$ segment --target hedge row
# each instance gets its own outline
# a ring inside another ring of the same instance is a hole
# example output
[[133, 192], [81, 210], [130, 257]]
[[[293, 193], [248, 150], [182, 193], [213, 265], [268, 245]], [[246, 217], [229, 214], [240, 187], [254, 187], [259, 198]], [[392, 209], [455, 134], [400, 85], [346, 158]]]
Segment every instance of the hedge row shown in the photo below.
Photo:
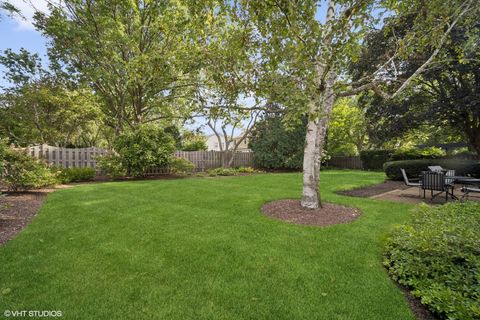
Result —
[[480, 177], [480, 161], [470, 160], [448, 159], [423, 159], [419, 160], [415, 160], [393, 161], [387, 162], [382, 166], [388, 178], [394, 180], [402, 180], [403, 178], [400, 170], [401, 168], [405, 169], [408, 177], [416, 178], [424, 171], [428, 170], [428, 166], [438, 165], [444, 168], [454, 170], [456, 171], [456, 175], [470, 175], [474, 177]]
[[407, 160], [428, 159], [438, 159], [446, 156], [445, 152], [441, 148], [431, 147], [430, 148], [416, 149], [417, 148], [394, 150], [377, 149], [371, 150], [365, 150], [360, 152], [360, 155], [364, 169], [371, 170], [382, 170], [383, 164], [389, 161]]

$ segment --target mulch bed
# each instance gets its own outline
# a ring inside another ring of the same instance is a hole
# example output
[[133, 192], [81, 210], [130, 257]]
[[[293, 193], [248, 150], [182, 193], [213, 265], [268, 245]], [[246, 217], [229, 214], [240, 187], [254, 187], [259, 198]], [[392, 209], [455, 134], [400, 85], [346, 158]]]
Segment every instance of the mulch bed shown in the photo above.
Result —
[[380, 194], [398, 189], [403, 190], [410, 188], [401, 181], [395, 181], [387, 180], [379, 184], [373, 185], [345, 191], [340, 191], [336, 193], [338, 194], [357, 197], [364, 197], [366, 198]]
[[37, 191], [33, 192], [14, 193], [6, 194], [0, 194], [0, 245], [3, 245], [21, 231], [33, 218], [37, 214], [47, 195], [48, 191]]
[[262, 212], [266, 215], [273, 218], [297, 224], [307, 225], [326, 226], [336, 224], [341, 224], [348, 223], [358, 218], [361, 213], [359, 209], [328, 203], [323, 203], [323, 208], [313, 209], [308, 209], [301, 207], [299, 200], [291, 199], [285, 199], [270, 202], [265, 204], [262, 208]]

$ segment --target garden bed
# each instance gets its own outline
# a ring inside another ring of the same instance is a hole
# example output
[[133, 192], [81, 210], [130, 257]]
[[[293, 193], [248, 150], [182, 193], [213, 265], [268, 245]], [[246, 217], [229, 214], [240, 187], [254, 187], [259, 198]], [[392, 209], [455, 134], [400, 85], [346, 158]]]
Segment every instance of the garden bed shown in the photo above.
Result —
[[308, 225], [325, 226], [336, 224], [341, 224], [348, 223], [358, 218], [361, 213], [358, 209], [350, 207], [329, 203], [323, 203], [322, 207], [317, 209], [310, 209], [302, 207], [299, 200], [291, 199], [284, 199], [266, 203], [262, 208], [262, 212], [266, 215], [273, 218], [296, 224]]
[[47, 192], [43, 191], [37, 191], [35, 192], [29, 192], [6, 194], [0, 195], [0, 245], [3, 245], [11, 239], [24, 228], [25, 228], [37, 213], [46, 198]]

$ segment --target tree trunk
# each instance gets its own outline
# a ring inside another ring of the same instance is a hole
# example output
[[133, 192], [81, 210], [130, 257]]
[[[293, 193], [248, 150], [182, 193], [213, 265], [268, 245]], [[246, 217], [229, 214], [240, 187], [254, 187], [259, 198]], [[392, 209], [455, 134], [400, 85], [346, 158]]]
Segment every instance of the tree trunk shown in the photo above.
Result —
[[[320, 166], [318, 162], [320, 158], [318, 154], [319, 150], [318, 145], [319, 118], [310, 119], [310, 117], [307, 124], [306, 141], [304, 150], [303, 169], [303, 187], [301, 205], [305, 208], [312, 208], [310, 209], [318, 208], [320, 204], [319, 185], [319, 172]], [[314, 110], [316, 106], [315, 102], [311, 100], [309, 109]]]
[[[336, 76], [332, 64], [329, 70], [325, 60], [321, 60], [317, 62], [315, 69], [318, 89], [324, 88], [319, 96], [310, 101], [309, 110], [309, 120], [307, 124], [306, 141], [304, 152], [303, 171], [303, 187], [301, 203], [301, 207], [314, 209], [321, 206], [321, 202], [319, 186], [320, 177], [321, 154], [325, 138], [330, 114], [335, 98], [333, 92], [333, 86]], [[335, 1], [329, 0], [328, 4], [326, 22], [327, 25], [335, 18]], [[324, 39], [324, 45], [327, 47], [331, 45], [331, 38], [327, 35]], [[325, 72], [328, 72], [325, 82], [324, 80]], [[330, 32], [328, 25], [326, 34]]]
[[306, 143], [304, 151], [303, 174], [303, 190], [301, 203], [302, 207], [314, 209], [315, 208], [321, 207], [321, 199], [319, 186], [320, 178], [321, 157], [327, 133], [329, 119], [335, 100], [333, 88], [336, 76], [335, 72], [332, 70], [327, 75], [325, 91], [319, 102], [319, 108], [313, 100], [309, 108], [310, 115], [314, 115], [316, 110], [320, 110], [320, 115], [313, 120], [309, 119], [307, 126]]

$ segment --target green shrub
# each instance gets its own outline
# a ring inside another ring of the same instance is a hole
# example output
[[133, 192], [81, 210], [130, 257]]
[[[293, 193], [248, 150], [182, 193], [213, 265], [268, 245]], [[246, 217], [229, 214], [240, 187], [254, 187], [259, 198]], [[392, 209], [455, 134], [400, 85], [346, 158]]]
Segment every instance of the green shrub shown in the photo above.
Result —
[[3, 159], [3, 175], [2, 179], [10, 191], [14, 191], [34, 189], [57, 184], [59, 182], [56, 171], [50, 169], [46, 163], [33, 157], [22, 151], [9, 149], [4, 152]]
[[274, 169], [301, 169], [303, 164], [303, 157], [307, 118], [305, 118], [298, 124], [290, 128], [286, 128], [282, 122], [282, 116], [277, 115], [266, 115], [265, 118], [257, 122], [249, 138], [249, 147], [253, 152], [254, 162], [256, 167]]
[[70, 168], [62, 168], [60, 171], [59, 178], [62, 183], [77, 182], [86, 181], [90, 181], [94, 180], [96, 173], [94, 168], [88, 167], [74, 167]]
[[389, 161], [393, 151], [380, 149], [376, 149], [374, 150], [366, 150], [360, 151], [360, 155], [364, 169], [369, 170], [381, 170], [385, 162]]
[[195, 166], [192, 162], [184, 158], [178, 157], [173, 157], [170, 162], [170, 168], [173, 173], [184, 174], [190, 174], [192, 173]]
[[217, 169], [212, 169], [207, 171], [208, 175], [211, 176], [231, 176], [238, 175], [238, 170], [233, 168], [215, 168]]
[[153, 167], [158, 168], [167, 168], [171, 159], [171, 157], [175, 149], [175, 142], [171, 135], [166, 133], [160, 128], [154, 125], [141, 125], [133, 130], [125, 132], [116, 137], [114, 141], [114, 148], [120, 157], [121, 164], [126, 171], [128, 175], [137, 177], [145, 175], [148, 169]]
[[456, 175], [470, 175], [474, 177], [480, 177], [480, 161], [470, 160], [448, 159], [424, 159], [420, 160], [407, 160], [386, 162], [384, 165], [384, 170], [388, 178], [394, 180], [403, 180], [400, 168], [404, 169], [409, 177], [417, 177], [424, 171], [428, 170], [428, 166], [439, 165], [447, 169], [451, 169], [456, 171]]
[[480, 319], [480, 239], [478, 231], [480, 227], [480, 203], [470, 202], [463, 203], [451, 203], [440, 207], [421, 206], [417, 208], [413, 215], [411, 222], [394, 230], [385, 247], [384, 264], [394, 280], [412, 289], [412, 295], [420, 297], [423, 304], [443, 318], [452, 319]]
[[443, 149], [435, 147], [428, 148], [420, 149], [415, 148], [405, 149], [400, 149], [396, 151], [391, 155], [389, 160], [393, 161], [400, 160], [428, 159], [437, 159], [446, 156], [446, 152]]
[[107, 155], [96, 158], [98, 168], [105, 174], [112, 179], [117, 179], [126, 176], [128, 171], [123, 167], [121, 159], [119, 155], [111, 153]]
[[237, 167], [237, 172], [240, 173], [256, 173], [261, 171], [254, 169], [256, 168], [248, 167], [239, 167], [238, 169]]

